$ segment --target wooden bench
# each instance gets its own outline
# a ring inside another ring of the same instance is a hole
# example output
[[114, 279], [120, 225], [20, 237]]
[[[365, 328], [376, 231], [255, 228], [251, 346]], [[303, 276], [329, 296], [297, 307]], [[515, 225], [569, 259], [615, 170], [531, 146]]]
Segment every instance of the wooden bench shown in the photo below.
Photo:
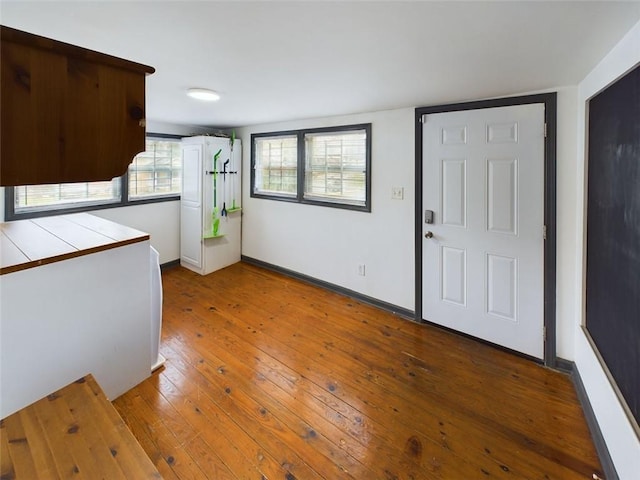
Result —
[[92, 376], [88, 375], [20, 410], [0, 421], [0, 479], [64, 479], [68, 478], [101, 479], [137, 479], [160, 478], [162, 477]]

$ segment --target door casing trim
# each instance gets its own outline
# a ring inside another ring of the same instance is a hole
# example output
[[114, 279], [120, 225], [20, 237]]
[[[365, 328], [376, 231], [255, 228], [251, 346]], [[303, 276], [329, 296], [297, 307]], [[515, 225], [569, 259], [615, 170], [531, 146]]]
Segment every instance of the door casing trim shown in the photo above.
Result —
[[415, 108], [415, 269], [415, 320], [420, 323], [424, 322], [422, 315], [422, 249], [423, 174], [422, 161], [423, 150], [422, 117], [426, 114], [430, 114], [539, 103], [544, 105], [545, 111], [544, 116], [546, 127], [546, 134], [544, 150], [544, 224], [546, 228], [546, 238], [544, 242], [544, 316], [543, 323], [545, 330], [543, 363], [548, 367], [555, 368], [557, 359], [556, 350], [556, 207], [557, 197], [556, 188], [557, 178], [556, 170], [557, 92], [512, 97], [421, 107]]

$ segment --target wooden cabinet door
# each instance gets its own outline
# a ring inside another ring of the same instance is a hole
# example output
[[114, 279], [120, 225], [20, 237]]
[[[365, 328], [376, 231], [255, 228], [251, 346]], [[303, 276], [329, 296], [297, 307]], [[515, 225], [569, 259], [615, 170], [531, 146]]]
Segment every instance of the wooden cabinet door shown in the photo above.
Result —
[[5, 185], [17, 185], [109, 180], [125, 173], [134, 156], [145, 148], [145, 73], [153, 72], [152, 68], [11, 29], [2, 26], [1, 157], [0, 184]]

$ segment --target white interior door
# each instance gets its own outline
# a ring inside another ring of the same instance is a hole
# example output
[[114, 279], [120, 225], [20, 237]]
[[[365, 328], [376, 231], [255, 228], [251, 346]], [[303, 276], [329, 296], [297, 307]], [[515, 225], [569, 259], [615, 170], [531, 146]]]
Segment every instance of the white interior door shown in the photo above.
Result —
[[181, 247], [181, 261], [187, 262], [198, 268], [202, 267], [202, 201], [201, 197], [202, 179], [202, 161], [203, 151], [201, 145], [183, 145], [182, 150], [182, 162], [183, 160], [181, 203], [181, 233], [180, 237]]
[[423, 319], [541, 359], [544, 351], [543, 328], [544, 276], [544, 104], [530, 104], [424, 115], [423, 131], [423, 209], [433, 211], [433, 223], [423, 223]]

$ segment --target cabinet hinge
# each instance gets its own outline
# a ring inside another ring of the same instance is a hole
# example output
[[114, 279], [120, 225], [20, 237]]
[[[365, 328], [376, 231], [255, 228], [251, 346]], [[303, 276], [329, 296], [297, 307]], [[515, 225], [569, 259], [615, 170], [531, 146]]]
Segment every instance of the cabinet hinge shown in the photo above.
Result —
[[547, 238], [547, 229], [546, 225], [543, 225], [543, 240], [546, 240]]

